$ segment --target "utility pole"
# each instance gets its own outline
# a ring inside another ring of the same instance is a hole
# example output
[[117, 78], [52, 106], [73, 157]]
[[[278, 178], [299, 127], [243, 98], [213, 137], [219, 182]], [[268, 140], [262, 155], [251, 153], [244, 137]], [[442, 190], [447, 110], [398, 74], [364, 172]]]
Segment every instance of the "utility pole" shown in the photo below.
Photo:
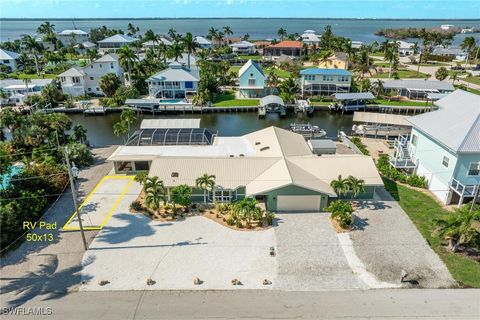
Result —
[[68, 151], [66, 147], [65, 150], [65, 155], [67, 166], [70, 183], [71, 188], [72, 192], [72, 196], [75, 210], [76, 211], [80, 229], [83, 242], [85, 251], [88, 250], [87, 242], [85, 237], [82, 220], [81, 217], [81, 213], [78, 206], [77, 199], [77, 195], [74, 180], [72, 174], [71, 165], [69, 160]]

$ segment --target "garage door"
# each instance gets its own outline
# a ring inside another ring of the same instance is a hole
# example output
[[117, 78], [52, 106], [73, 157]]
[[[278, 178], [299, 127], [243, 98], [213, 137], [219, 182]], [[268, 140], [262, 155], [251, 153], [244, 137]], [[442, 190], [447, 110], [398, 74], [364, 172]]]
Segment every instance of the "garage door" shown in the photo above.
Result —
[[277, 210], [280, 211], [319, 211], [321, 199], [321, 196], [317, 196], [313, 195], [309, 196], [292, 196], [282, 195], [277, 197]]

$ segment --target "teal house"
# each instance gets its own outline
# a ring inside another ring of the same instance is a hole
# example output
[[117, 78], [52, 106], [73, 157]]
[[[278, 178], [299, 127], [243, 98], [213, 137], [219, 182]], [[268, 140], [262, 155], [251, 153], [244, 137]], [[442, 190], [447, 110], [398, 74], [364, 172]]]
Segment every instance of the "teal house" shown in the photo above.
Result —
[[409, 138], [403, 137], [396, 141], [395, 155], [390, 162], [398, 168], [412, 169], [419, 175], [425, 176], [428, 181], [428, 188], [444, 205], [453, 203], [460, 205], [465, 202], [473, 200], [477, 195], [480, 183], [480, 96], [460, 90], [456, 91], [439, 100], [435, 103], [439, 110], [407, 118], [412, 126], [412, 132]]
[[239, 71], [239, 98], [257, 98], [262, 97], [266, 95], [266, 76], [263, 71], [260, 65], [253, 61], [254, 60], [249, 60]]

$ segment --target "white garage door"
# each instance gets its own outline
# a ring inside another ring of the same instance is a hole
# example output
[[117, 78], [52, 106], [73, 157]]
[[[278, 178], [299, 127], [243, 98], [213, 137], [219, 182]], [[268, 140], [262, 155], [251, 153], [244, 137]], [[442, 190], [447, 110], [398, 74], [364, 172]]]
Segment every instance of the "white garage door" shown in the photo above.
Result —
[[293, 196], [281, 195], [277, 197], [277, 210], [280, 211], [319, 211], [321, 199], [321, 196], [317, 196], [313, 195], [309, 196]]

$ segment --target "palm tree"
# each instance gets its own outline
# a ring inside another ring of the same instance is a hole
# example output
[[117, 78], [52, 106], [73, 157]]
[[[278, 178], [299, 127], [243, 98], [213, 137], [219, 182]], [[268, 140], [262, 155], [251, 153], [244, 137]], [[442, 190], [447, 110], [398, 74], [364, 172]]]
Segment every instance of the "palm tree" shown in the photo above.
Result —
[[107, 74], [101, 77], [99, 81], [99, 85], [102, 91], [107, 97], [111, 97], [115, 94], [116, 90], [120, 87], [121, 83], [121, 82], [117, 75], [113, 73], [107, 73]]
[[217, 37], [218, 37], [218, 33], [219, 31], [213, 27], [211, 27], [208, 31], [207, 38], [208, 38], [214, 42]]
[[329, 59], [332, 55], [332, 52], [329, 50], [324, 50], [326, 51], [322, 51], [319, 56], [319, 62], [323, 63], [324, 65], [323, 67], [325, 68], [329, 68], [328, 63]]
[[388, 61], [389, 61], [389, 80], [391, 77], [392, 73], [392, 69], [395, 67], [396, 70], [396, 65], [398, 62], [398, 52], [399, 42], [394, 41], [394, 42], [390, 44], [385, 52], [385, 56], [384, 59]]
[[190, 70], [190, 59], [191, 55], [195, 50], [198, 46], [198, 44], [192, 34], [193, 33], [187, 32], [183, 38], [182, 39], [182, 44], [184, 48], [187, 52], [188, 58], [188, 67]]
[[223, 32], [227, 37], [227, 44], [228, 42], [228, 36], [232, 35], [233, 33], [233, 32], [230, 27], [231, 26], [224, 26], [223, 28]]
[[476, 43], [476, 41], [474, 37], [473, 36], [469, 36], [464, 39], [460, 46], [463, 49], [467, 51], [467, 56], [465, 60], [465, 67], [468, 62], [470, 53], [473, 48], [475, 47]]
[[470, 210], [469, 206], [465, 205], [456, 209], [454, 213], [447, 213], [444, 217], [434, 220], [438, 226], [437, 232], [447, 240], [448, 240], [448, 249], [454, 252], [458, 250], [458, 245], [463, 245], [467, 246], [471, 245], [475, 246], [476, 242], [478, 246], [479, 237], [478, 232], [478, 221], [480, 221], [480, 210], [477, 206], [474, 210]]
[[378, 79], [372, 83], [371, 88], [374, 93], [377, 97], [383, 94], [384, 90], [384, 81], [380, 79]]
[[129, 109], [126, 109], [122, 111], [120, 117], [120, 121], [124, 123], [127, 127], [128, 133], [129, 135], [131, 124], [135, 122], [137, 118], [136, 119], [135, 113], [133, 110]]
[[27, 35], [22, 38], [22, 42], [28, 52], [33, 55], [35, 63], [36, 71], [37, 75], [41, 74], [40, 73], [38, 61], [38, 57], [37, 55], [40, 49], [40, 46], [34, 38], [29, 35]]
[[452, 82], [452, 84], [453, 86], [458, 79], [458, 75], [457, 73], [453, 73], [453, 75], [451, 76]]
[[272, 89], [275, 88], [277, 88], [279, 84], [279, 79], [273, 67], [272, 67], [267, 71], [268, 73], [266, 83], [269, 88], [270, 93], [272, 93]]
[[117, 51], [119, 57], [119, 61], [122, 68], [126, 68], [130, 85], [132, 84], [132, 80], [131, 75], [132, 66], [136, 60], [137, 62], [138, 60], [138, 56], [131, 50], [129, 46], [125, 45]]
[[200, 177], [197, 178], [195, 182], [196, 183], [196, 187], [202, 189], [204, 192], [204, 202], [206, 205], [207, 199], [207, 191], [211, 191], [214, 189], [215, 183], [215, 179], [216, 179], [215, 175], [209, 175], [206, 173]]
[[76, 124], [73, 129], [73, 132], [72, 137], [77, 141], [80, 143], [84, 143], [86, 141], [87, 137], [87, 130], [84, 126], [80, 124]]
[[54, 33], [55, 27], [55, 25], [50, 23], [51, 22], [45, 21], [47, 22], [43, 22], [37, 29], [37, 33], [44, 35], [46, 35]]
[[178, 58], [182, 57], [183, 49], [182, 45], [179, 42], [175, 41], [169, 46], [169, 47], [167, 51], [167, 57], [176, 61], [178, 61]]
[[359, 52], [355, 57], [354, 65], [354, 69], [360, 74], [358, 78], [363, 79], [366, 73], [368, 73], [372, 76], [371, 68], [375, 69], [373, 60], [370, 58], [368, 49], [362, 48]]
[[31, 83], [32, 82], [30, 78], [25, 78], [22, 80], [25, 85], [26, 88], [25, 99], [28, 98], [29, 92], [29, 85], [28, 87], [29, 83]]
[[282, 28], [280, 28], [279, 30], [278, 28], [277, 34], [279, 37], [282, 42], [283, 40], [287, 35], [287, 33], [286, 29]]
[[338, 196], [339, 198], [343, 195], [345, 195], [348, 191], [348, 183], [346, 179], [342, 179], [342, 177], [343, 176], [339, 175], [337, 180], [332, 180], [330, 184], [330, 185], [335, 192]]
[[296, 94], [300, 91], [296, 78], [292, 75], [290, 77], [283, 81], [280, 85], [280, 91], [282, 96], [286, 101], [284, 102], [294, 102]]
[[124, 136], [124, 142], [126, 142], [125, 139], [125, 135], [129, 133], [129, 132], [128, 128], [126, 124], [120, 121], [113, 125], [113, 133], [117, 136]]
[[144, 186], [144, 190], [146, 194], [145, 200], [147, 205], [158, 212], [159, 212], [161, 202], [165, 206], [167, 200], [166, 193], [166, 189], [162, 181], [157, 178], [159, 177], [149, 177], [145, 179]]
[[87, 49], [85, 53], [88, 58], [91, 64], [92, 61], [93, 63], [93, 60], [97, 59], [99, 56], [97, 49]]
[[128, 35], [131, 36], [135, 35], [139, 30], [139, 27], [135, 27], [132, 23], [128, 23], [127, 29], [128, 31]]
[[358, 179], [352, 176], [349, 176], [346, 180], [349, 189], [351, 193], [351, 196], [352, 200], [355, 196], [356, 197], [365, 192], [365, 181], [362, 179]]
[[168, 33], [168, 35], [172, 40], [173, 41], [177, 39], [177, 34], [175, 29], [171, 28], [168, 31], [167, 35]]

